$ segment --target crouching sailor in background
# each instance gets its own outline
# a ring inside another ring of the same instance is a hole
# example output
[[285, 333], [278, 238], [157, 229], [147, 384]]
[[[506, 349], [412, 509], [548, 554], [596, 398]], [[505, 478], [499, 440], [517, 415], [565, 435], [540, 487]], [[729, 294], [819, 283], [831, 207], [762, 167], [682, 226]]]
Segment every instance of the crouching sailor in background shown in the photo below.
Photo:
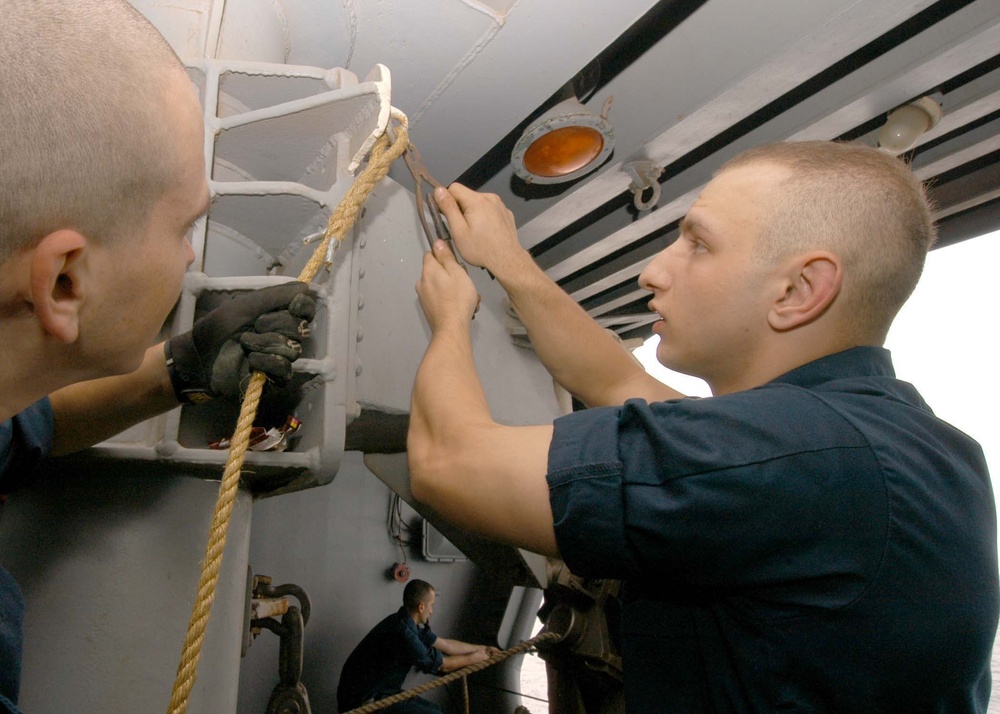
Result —
[[[496, 648], [437, 637], [431, 630], [429, 622], [434, 609], [436, 592], [430, 584], [421, 580], [411, 580], [404, 589], [403, 604], [397, 612], [385, 618], [372, 629], [352, 652], [342, 668], [337, 693], [339, 712], [346, 712], [371, 701], [382, 699], [400, 692], [405, 678], [412, 667], [426, 673], [443, 674], [486, 659], [500, 652]], [[382, 711], [398, 714], [429, 714], [442, 711], [434, 704], [418, 696], [388, 707]]]

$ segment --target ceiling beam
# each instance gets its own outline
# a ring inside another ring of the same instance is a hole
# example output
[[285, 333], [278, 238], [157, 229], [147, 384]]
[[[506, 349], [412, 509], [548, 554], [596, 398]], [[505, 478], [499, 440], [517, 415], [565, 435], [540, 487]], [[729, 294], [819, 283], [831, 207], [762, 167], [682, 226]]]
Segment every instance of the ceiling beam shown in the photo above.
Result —
[[587, 310], [588, 314], [596, 318], [633, 303], [645, 297], [651, 297], [651, 293], [641, 288], [637, 285], [635, 289], [628, 292], [614, 299]]
[[947, 208], [937, 212], [935, 215], [935, 221], [940, 220], [1000, 198], [1000, 187], [999, 187], [974, 196], [964, 201], [952, 205]]
[[649, 263], [653, 258], [650, 256], [627, 266], [607, 276], [578, 289], [568, 289], [570, 296], [579, 302], [626, 282], [631, 279], [635, 279]]
[[[697, 87], [709, 83], [718, 89], [708, 99], [693, 106], [671, 104], [671, 116], [680, 118], [659, 135], [619, 156], [646, 158], [665, 167], [738, 121], [760, 109], [932, 3], [928, 0], [894, 0], [876, 3], [851, 1], [795, 3], [795, 11], [811, 13], [806, 22], [787, 31], [786, 37], [777, 37], [772, 22], [793, 9], [787, 5], [779, 12], [762, 12], [759, 3], [748, 3], [742, 0], [708, 2], [665, 38], [667, 54], [659, 59], [662, 67], [692, 67]], [[520, 228], [521, 243], [530, 249], [629, 188], [630, 177], [621, 170], [624, 161], [614, 164]], [[736, 28], [738, 52], [719, 52], [726, 44], [719, 41], [720, 28]], [[692, 56], [692, 38], [711, 50], [713, 56], [699, 61]], [[756, 64], [747, 57], [756, 45], [763, 51]], [[725, 17], [714, 17], [716, 12], [725, 12]], [[789, 51], [781, 52], [777, 48], [790, 47]], [[768, 18], [762, 27], [760, 17]], [[750, 34], [755, 28], [760, 36]]]
[[[607, 328], [618, 328], [622, 330], [630, 330], [654, 322], [659, 319], [659, 314], [648, 312], [641, 313], [630, 313], [607, 317], [601, 317], [594, 320], [601, 326]], [[527, 335], [527, 331], [523, 324], [516, 320], [511, 320], [508, 324], [508, 331], [511, 336], [522, 336]]]
[[935, 220], [937, 221], [994, 199], [996, 191], [1000, 188], [1000, 163], [993, 162], [955, 178], [945, 183], [935, 181], [929, 187], [930, 198], [937, 209]]
[[[662, 194], [669, 202], [545, 270], [553, 280], [560, 280], [624, 248], [631, 243], [678, 220], [685, 214], [715, 170], [737, 151], [771, 141], [790, 139], [831, 139], [941, 82], [993, 56], [1000, 45], [1000, 6], [992, 0], [979, 0], [814, 95], [663, 184]], [[827, 107], [842, 107], [847, 107], [827, 115]]]
[[1000, 149], [1000, 119], [995, 119], [970, 131], [962, 133], [915, 156], [911, 165], [916, 175], [922, 180], [926, 180], [979, 158]]

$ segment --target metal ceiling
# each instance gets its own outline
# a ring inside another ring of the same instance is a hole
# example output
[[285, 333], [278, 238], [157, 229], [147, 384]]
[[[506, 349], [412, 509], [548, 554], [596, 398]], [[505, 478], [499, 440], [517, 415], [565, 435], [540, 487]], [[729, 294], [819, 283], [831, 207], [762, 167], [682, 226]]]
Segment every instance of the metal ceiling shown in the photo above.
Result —
[[[945, 116], [905, 157], [933, 190], [943, 246], [1000, 227], [1000, 2], [844, 2], [766, 3], [773, 12], [761, 12], [765, 3], [708, 0], [677, 24], [675, 11], [690, 11], [690, 3], [661, 3], [600, 57], [604, 66], [614, 66], [622, 54], [631, 59], [587, 101], [595, 109], [612, 93], [615, 97], [611, 117], [618, 138], [615, 154], [600, 171], [555, 195], [548, 187], [530, 187], [514, 177], [508, 165], [497, 163], [500, 149], [475, 164], [461, 177], [471, 185], [500, 194], [518, 217], [522, 244], [531, 249], [540, 265], [594, 316], [626, 337], [647, 337], [651, 318], [635, 279], [651, 257], [674, 239], [678, 222], [715, 169], [740, 150], [772, 140], [853, 139], [871, 144], [890, 110], [928, 93], [942, 103]], [[659, 202], [653, 211], [638, 213], [632, 206], [624, 163], [645, 157], [664, 167]]]
[[[626, 337], [648, 337], [651, 318], [635, 279], [651, 257], [675, 239], [677, 223], [714, 171], [738, 151], [770, 140], [854, 139], [871, 144], [890, 110], [928, 94], [943, 104], [944, 119], [906, 155], [937, 201], [942, 246], [1000, 226], [1000, 4], [992, 0], [961, 1], [901, 0], [704, 0], [664, 0], [653, 4], [571, 3], [534, 21], [548, 24], [540, 29], [524, 17], [540, 11], [536, 3], [515, 3], [488, 44], [438, 97], [426, 97], [415, 114], [412, 136], [436, 174], [500, 195], [516, 216], [522, 244], [531, 249], [540, 265], [597, 319]], [[585, 102], [595, 113], [613, 96], [610, 118], [616, 134], [616, 150], [602, 168], [570, 185], [529, 185], [514, 175], [508, 158], [522, 130], [558, 98], [558, 89], [595, 59], [603, 72], [597, 88]], [[655, 209], [641, 213], [633, 207], [625, 165], [642, 158], [665, 168]], [[525, 100], [542, 92], [547, 97], [525, 111]], [[621, 22], [644, 9], [641, 16], [620, 32]], [[393, 102], [402, 105], [397, 70]], [[483, 142], [501, 132], [502, 136], [487, 148]]]
[[[871, 143], [889, 111], [927, 94], [943, 104], [944, 119], [905, 156], [931, 188], [938, 207], [942, 246], [1000, 226], [1000, 1], [986, 0], [568, 0], [179, 0], [185, 9], [203, 13], [202, 26], [222, 23], [218, 58], [346, 68], [362, 77], [378, 62], [392, 72], [392, 102], [410, 117], [412, 138], [435, 176], [499, 194], [516, 216], [522, 244], [531, 249], [540, 265], [594, 316], [626, 337], [646, 337], [651, 319], [635, 280], [650, 257], [674, 239], [677, 223], [714, 171], [737, 151], [765, 142], [792, 139], [847, 139]], [[609, 96], [617, 146], [602, 168], [570, 184], [530, 185], [513, 175], [509, 155], [522, 130], [560, 97], [559, 90], [597, 60], [602, 75], [585, 103], [598, 114]], [[642, 158], [662, 167], [660, 195], [653, 210], [639, 212], [633, 207], [626, 164]], [[162, 9], [156, 0], [132, 0], [152, 17]], [[405, 170], [395, 166], [392, 177], [409, 187]], [[196, 42], [189, 30], [173, 43]]]

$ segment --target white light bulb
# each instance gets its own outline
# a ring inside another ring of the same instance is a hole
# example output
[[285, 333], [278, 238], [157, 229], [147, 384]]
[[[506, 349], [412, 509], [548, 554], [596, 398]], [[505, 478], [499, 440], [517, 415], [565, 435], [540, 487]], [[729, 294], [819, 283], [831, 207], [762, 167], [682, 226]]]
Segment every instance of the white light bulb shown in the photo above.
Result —
[[902, 153], [912, 147], [921, 135], [937, 124], [941, 117], [941, 110], [938, 104], [928, 97], [924, 97], [913, 103], [903, 106], [889, 114], [887, 121], [880, 130], [878, 136], [878, 143], [881, 148], [896, 154]]

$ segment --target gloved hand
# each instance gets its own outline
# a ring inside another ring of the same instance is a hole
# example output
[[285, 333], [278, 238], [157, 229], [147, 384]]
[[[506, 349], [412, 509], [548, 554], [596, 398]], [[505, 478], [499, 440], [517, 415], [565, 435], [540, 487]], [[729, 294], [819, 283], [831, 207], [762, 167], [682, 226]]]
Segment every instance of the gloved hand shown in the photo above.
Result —
[[309, 335], [308, 323], [315, 317], [315, 300], [306, 293], [308, 286], [301, 282], [291, 282], [241, 294], [196, 321], [191, 331], [167, 341], [164, 348], [171, 382], [178, 400], [183, 403], [203, 403], [221, 395], [238, 399], [247, 384], [251, 369], [261, 371], [273, 382], [283, 386], [292, 376], [291, 364], [302, 352], [300, 340]]

